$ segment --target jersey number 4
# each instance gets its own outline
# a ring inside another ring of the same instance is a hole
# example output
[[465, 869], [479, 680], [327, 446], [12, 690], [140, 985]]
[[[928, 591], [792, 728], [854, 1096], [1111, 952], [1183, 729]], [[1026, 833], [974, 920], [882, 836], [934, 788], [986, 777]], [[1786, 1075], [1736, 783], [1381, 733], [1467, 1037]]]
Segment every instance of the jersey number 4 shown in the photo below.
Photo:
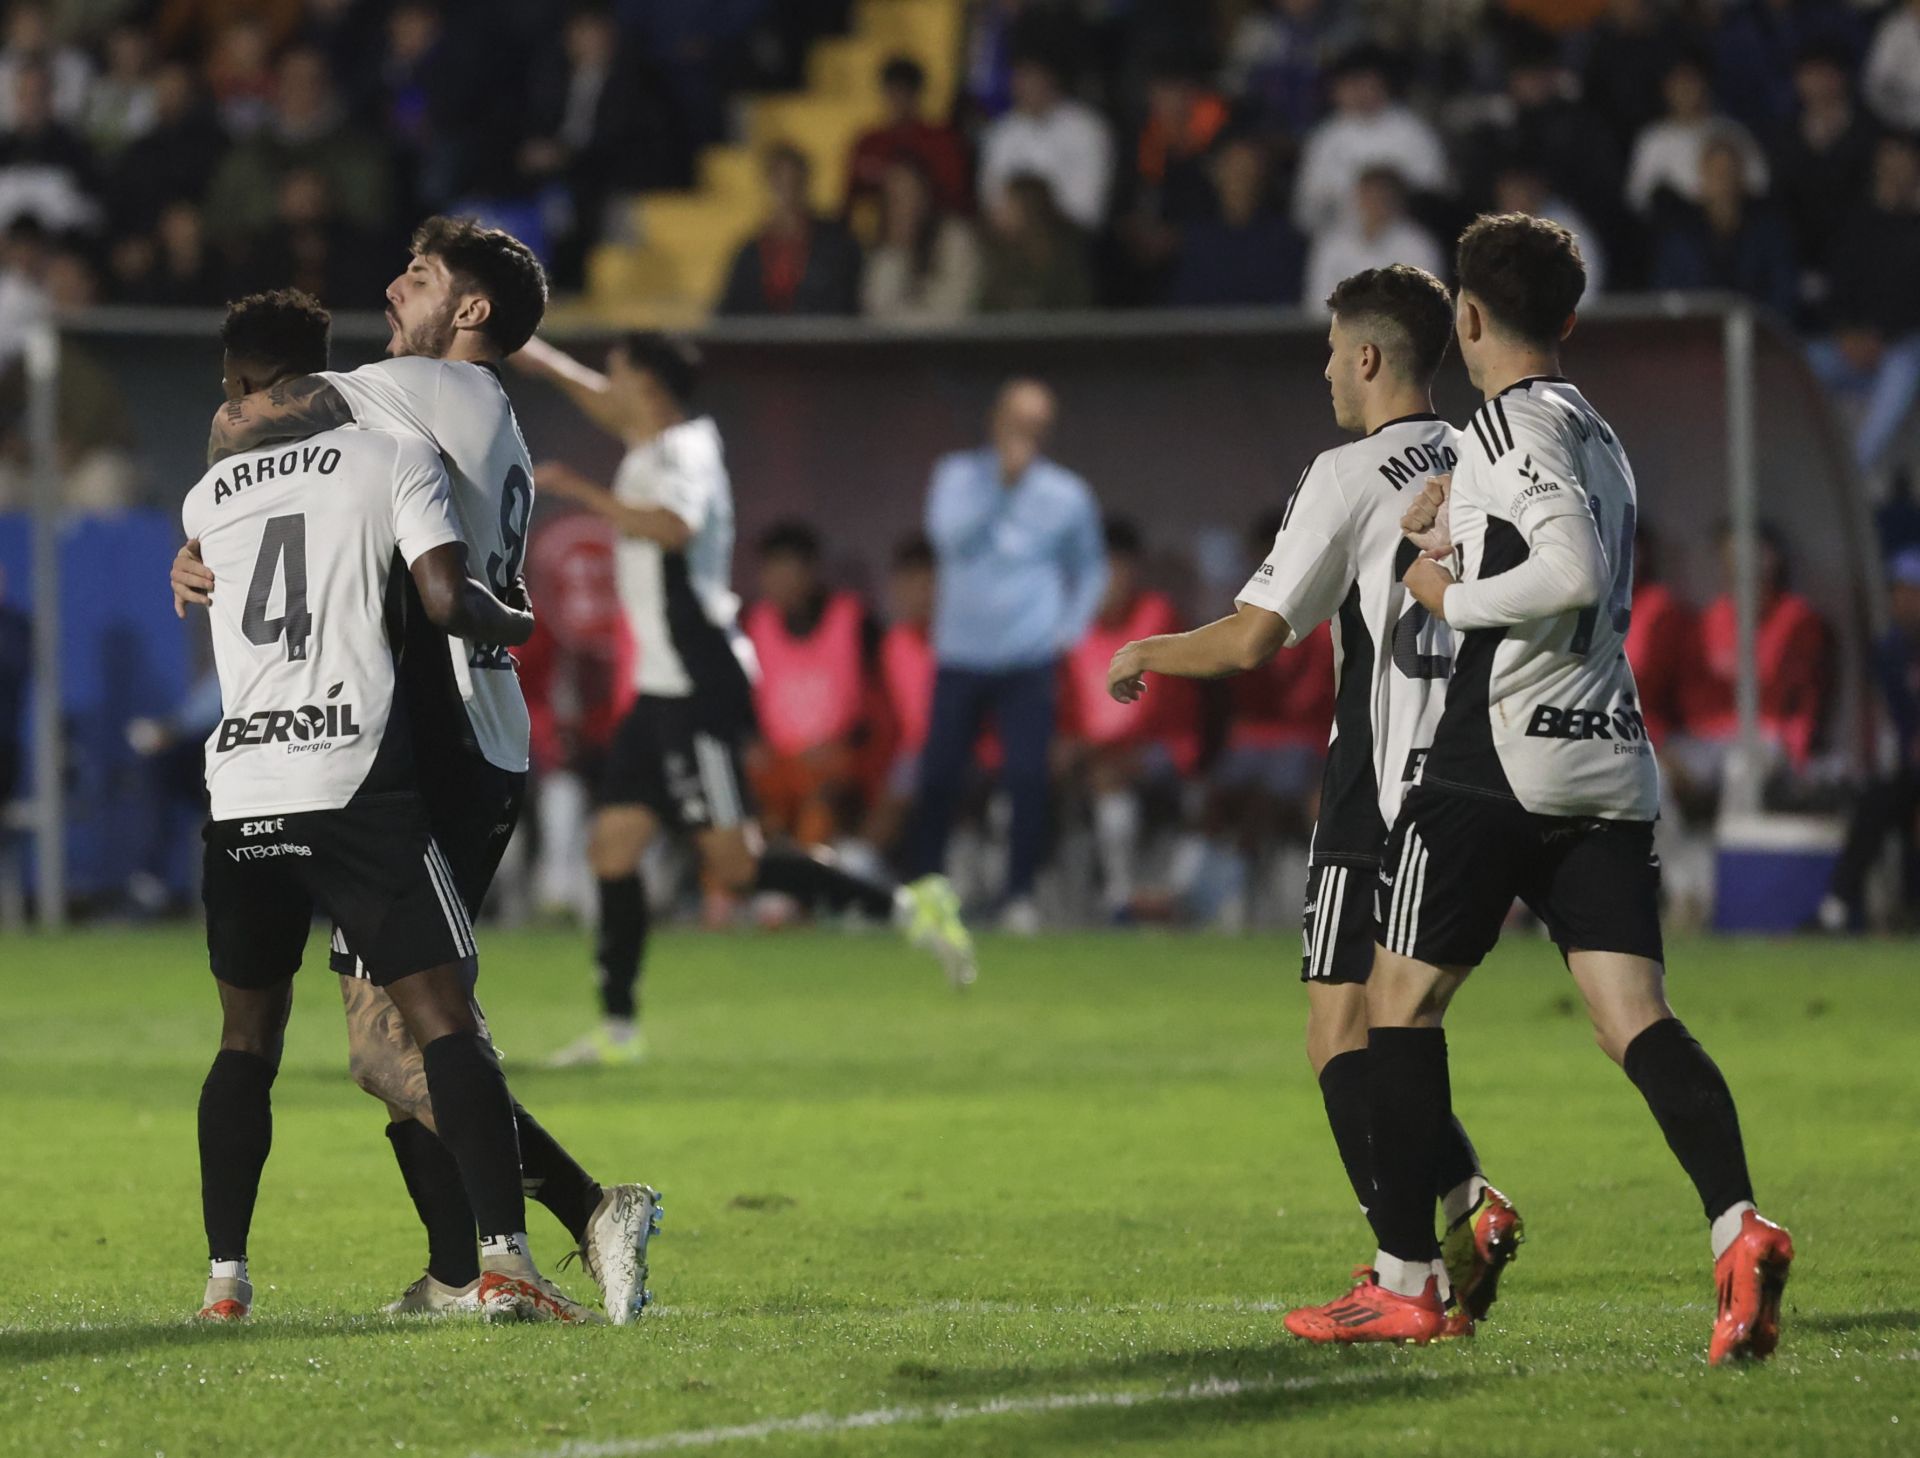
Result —
[[[242, 630], [248, 641], [261, 646], [270, 646], [285, 637], [287, 661], [305, 661], [314, 622], [309, 610], [305, 514], [268, 518], [248, 590], [242, 618]], [[280, 617], [267, 617], [268, 602], [284, 568], [285, 585], [283, 609]]]

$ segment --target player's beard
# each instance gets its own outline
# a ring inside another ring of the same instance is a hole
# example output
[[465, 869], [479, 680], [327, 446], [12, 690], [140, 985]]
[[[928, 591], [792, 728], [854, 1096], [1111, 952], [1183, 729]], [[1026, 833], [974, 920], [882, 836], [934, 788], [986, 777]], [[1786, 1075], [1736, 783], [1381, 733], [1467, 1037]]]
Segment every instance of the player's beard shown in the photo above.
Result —
[[450, 300], [438, 315], [408, 327], [394, 319], [395, 338], [392, 353], [395, 357], [416, 356], [439, 359], [447, 356], [457, 332], [452, 322], [458, 302]]

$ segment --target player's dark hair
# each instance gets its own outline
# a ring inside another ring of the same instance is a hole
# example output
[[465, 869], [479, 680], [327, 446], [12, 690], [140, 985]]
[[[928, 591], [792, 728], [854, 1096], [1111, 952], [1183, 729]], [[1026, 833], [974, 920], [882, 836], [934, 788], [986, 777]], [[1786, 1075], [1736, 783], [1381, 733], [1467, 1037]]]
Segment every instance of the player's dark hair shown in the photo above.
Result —
[[883, 65], [880, 75], [882, 86], [889, 89], [898, 88], [910, 91], [916, 95], [924, 92], [927, 77], [924, 67], [915, 59], [906, 55], [893, 55]]
[[703, 368], [702, 354], [693, 342], [683, 337], [658, 331], [632, 331], [621, 337], [617, 346], [631, 367], [651, 375], [683, 410], [691, 409], [697, 397]]
[[1432, 274], [1412, 265], [1396, 264], [1382, 268], [1368, 269], [1340, 281], [1325, 302], [1330, 311], [1349, 328], [1377, 332], [1379, 345], [1397, 374], [1414, 384], [1430, 384], [1445, 356], [1453, 328], [1453, 312], [1446, 286]]
[[1548, 347], [1558, 343], [1586, 288], [1586, 269], [1577, 241], [1566, 228], [1552, 221], [1520, 213], [1480, 215], [1462, 234], [1457, 245], [1455, 273], [1459, 290], [1473, 295], [1498, 330], [1532, 346]]
[[1107, 515], [1103, 523], [1103, 533], [1106, 550], [1111, 555], [1138, 557], [1143, 549], [1143, 536], [1137, 524], [1131, 518], [1115, 515]]
[[516, 352], [531, 338], [543, 318], [548, 299], [548, 281], [544, 268], [530, 247], [503, 230], [486, 226], [473, 219], [435, 216], [420, 225], [411, 239], [413, 253], [441, 261], [451, 275], [456, 289], [477, 292], [489, 301], [491, 311], [481, 332], [504, 355]]
[[932, 570], [935, 566], [935, 555], [929, 538], [916, 533], [896, 544], [891, 556], [891, 567], [896, 570]]
[[786, 519], [776, 523], [763, 532], [758, 541], [758, 553], [763, 558], [773, 556], [791, 556], [809, 564], [817, 564], [821, 555], [821, 542], [818, 534], [811, 525], [796, 519]]
[[230, 304], [220, 332], [223, 349], [232, 358], [271, 367], [282, 374], [313, 374], [329, 369], [331, 314], [312, 296], [300, 290], [288, 289], [252, 294]]

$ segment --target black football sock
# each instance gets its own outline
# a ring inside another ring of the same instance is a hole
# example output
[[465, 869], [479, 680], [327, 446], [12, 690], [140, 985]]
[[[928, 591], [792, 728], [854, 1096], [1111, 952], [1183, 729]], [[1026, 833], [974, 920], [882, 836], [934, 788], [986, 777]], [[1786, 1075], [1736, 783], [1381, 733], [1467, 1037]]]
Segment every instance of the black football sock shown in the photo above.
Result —
[[390, 1123], [385, 1129], [411, 1199], [427, 1235], [429, 1251], [427, 1273], [448, 1286], [463, 1287], [479, 1277], [476, 1225], [456, 1161], [441, 1140], [417, 1119]]
[[477, 1033], [452, 1033], [433, 1040], [422, 1051], [428, 1090], [442, 1142], [455, 1158], [481, 1240], [524, 1234], [526, 1223], [512, 1098], [492, 1047]]
[[514, 1110], [521, 1161], [524, 1194], [542, 1204], [568, 1231], [577, 1244], [584, 1240], [587, 1224], [605, 1191], [535, 1119], [522, 1105], [515, 1101]]
[[[1435, 1196], [1444, 1199], [1481, 1173], [1479, 1158], [1470, 1138], [1457, 1117], [1450, 1116], [1443, 1131], [1436, 1152], [1436, 1171]], [[1448, 1211], [1448, 1219], [1455, 1218], [1454, 1212]]]
[[891, 918], [895, 903], [895, 888], [891, 884], [855, 875], [839, 867], [793, 849], [774, 849], [761, 854], [754, 889], [787, 894], [807, 908], [822, 906], [835, 914], [853, 907], [869, 918], [885, 922]]
[[203, 1218], [212, 1261], [244, 1261], [262, 1171], [270, 1152], [272, 1137], [271, 1088], [278, 1070], [274, 1064], [252, 1053], [223, 1049], [217, 1053], [202, 1089], [198, 1107], [198, 1139], [201, 1169]]
[[602, 1009], [608, 1018], [632, 1021], [637, 1014], [637, 990], [649, 928], [649, 909], [643, 884], [638, 873], [598, 880], [599, 926], [596, 953]]
[[1678, 1018], [1668, 1018], [1655, 1023], [1639, 1034], [1627, 1048], [1623, 1061], [1624, 1071], [1641, 1092], [1675, 1155], [1695, 1185], [1710, 1223], [1734, 1204], [1754, 1198], [1733, 1096], [1719, 1069]]
[[1375, 1200], [1370, 1141], [1370, 1104], [1367, 1049], [1361, 1048], [1338, 1053], [1324, 1065], [1318, 1078], [1328, 1119], [1337, 1148], [1356, 1197], [1363, 1211], [1369, 1211]]
[[1373, 1028], [1369, 1034], [1368, 1069], [1371, 1141], [1375, 1194], [1370, 1216], [1382, 1251], [1405, 1262], [1417, 1263], [1434, 1260], [1439, 1254], [1434, 1232], [1434, 1206], [1439, 1145], [1446, 1135], [1451, 1117], [1446, 1041], [1441, 1028]]

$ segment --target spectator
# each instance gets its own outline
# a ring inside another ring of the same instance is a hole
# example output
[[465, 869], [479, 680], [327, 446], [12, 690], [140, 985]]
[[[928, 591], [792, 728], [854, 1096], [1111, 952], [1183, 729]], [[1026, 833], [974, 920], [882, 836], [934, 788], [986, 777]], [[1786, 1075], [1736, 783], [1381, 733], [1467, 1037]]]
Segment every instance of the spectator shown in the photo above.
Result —
[[1104, 527], [1108, 572], [1107, 589], [1093, 623], [1066, 657], [1061, 732], [1075, 752], [1079, 774], [1090, 800], [1103, 903], [1110, 920], [1125, 920], [1132, 912], [1136, 888], [1135, 867], [1148, 798], [1177, 802], [1179, 779], [1194, 770], [1199, 754], [1199, 702], [1193, 682], [1169, 679], [1155, 684], [1155, 697], [1140, 711], [1116, 703], [1108, 691], [1107, 671], [1114, 654], [1129, 641], [1179, 630], [1179, 617], [1167, 594], [1144, 587], [1143, 541], [1137, 525], [1111, 516]]
[[36, 68], [44, 73], [47, 93], [35, 109], [37, 114], [76, 128], [83, 122], [94, 68], [84, 52], [75, 47], [56, 43], [52, 25], [51, 6], [39, 0], [15, 0], [6, 18], [4, 47], [0, 49], [0, 132], [17, 130], [23, 123], [16, 93], [22, 71]]
[[364, 307], [379, 296], [391, 270], [380, 266], [378, 252], [371, 238], [342, 215], [336, 205], [327, 176], [311, 167], [298, 167], [286, 173], [280, 183], [276, 224], [250, 246], [249, 259], [253, 276], [252, 291], [296, 287], [335, 309]]
[[613, 13], [597, 4], [574, 10], [562, 28], [562, 45], [536, 70], [529, 100], [530, 136], [519, 149], [520, 174], [527, 189], [557, 184], [566, 189], [571, 223], [556, 235], [554, 266], [557, 281], [575, 287], [583, 280], [587, 248], [603, 233], [602, 214], [617, 199], [644, 189], [685, 186], [692, 180], [691, 153], [679, 131], [677, 115], [665, 103], [663, 89], [639, 71], [635, 57], [623, 51]]
[[1106, 220], [1113, 179], [1113, 143], [1106, 120], [1090, 107], [1065, 95], [1062, 73], [1051, 60], [1032, 54], [1020, 57], [1012, 66], [1012, 110], [989, 125], [981, 139], [980, 192], [982, 205], [991, 211], [1000, 208], [1016, 176], [1035, 175], [1047, 183], [1060, 212], [1084, 230], [1097, 231]]
[[931, 633], [935, 594], [935, 566], [932, 545], [921, 535], [899, 543], [892, 556], [887, 587], [889, 622], [879, 645], [880, 686], [888, 736], [887, 766], [872, 804], [864, 836], [867, 843], [890, 855], [898, 848], [919, 781], [919, 763], [930, 725], [935, 669]]
[[1097, 509], [1087, 483], [1043, 454], [1057, 414], [1052, 391], [1037, 380], [1017, 379], [1004, 386], [992, 412], [989, 446], [946, 456], [935, 467], [928, 496], [927, 529], [939, 562], [934, 637], [937, 670], [928, 741], [922, 759], [913, 860], [916, 873], [936, 872], [944, 862], [949, 827], [982, 724], [991, 712], [1004, 746], [1004, 782], [1013, 806], [1004, 924], [1021, 933], [1038, 929], [1038, 912], [1031, 898], [1047, 834], [1049, 774], [1059, 660], [1085, 633], [1104, 594], [1107, 576]]
[[227, 155], [207, 188], [207, 217], [219, 236], [235, 244], [266, 231], [274, 222], [283, 179], [297, 169], [313, 170], [325, 178], [345, 218], [363, 231], [381, 236], [389, 221], [391, 202], [388, 161], [381, 146], [349, 123], [336, 97], [323, 53], [310, 47], [290, 50], [280, 62], [278, 88], [270, 123]]
[[1095, 299], [1085, 240], [1076, 226], [1058, 210], [1050, 185], [1038, 175], [1023, 174], [1012, 179], [989, 211], [980, 303], [983, 312], [1014, 312], [1088, 308]]
[[1712, 40], [1715, 88], [1737, 120], [1759, 134], [1771, 134], [1790, 122], [1796, 110], [1794, 75], [1797, 59], [1808, 47], [1830, 48], [1843, 57], [1849, 73], [1857, 66], [1863, 47], [1863, 27], [1858, 8], [1839, 0], [1739, 0], [1727, 6], [1714, 29]]
[[850, 314], [857, 311], [861, 261], [859, 247], [841, 223], [814, 215], [809, 199], [811, 165], [803, 152], [784, 143], [769, 149], [764, 162], [764, 176], [770, 199], [769, 217], [758, 234], [744, 242], [736, 254], [718, 311], [724, 315]]
[[116, 25], [106, 40], [107, 70], [91, 87], [84, 115], [84, 133], [97, 155], [111, 160], [128, 145], [151, 131], [158, 119], [150, 44], [146, 30], [135, 24]]
[[[388, 19], [386, 43], [372, 109], [383, 118], [385, 133], [412, 171], [410, 188], [424, 207], [438, 207], [457, 196], [479, 169], [468, 160], [475, 143], [467, 110], [462, 59], [449, 41], [439, 8], [426, 0], [411, 0], [397, 7]], [[342, 75], [342, 51], [324, 45], [334, 75]], [[333, 30], [331, 37], [336, 46], [349, 46], [348, 38]], [[539, 115], [530, 97], [529, 114]]]
[[1537, 170], [1523, 163], [1512, 163], [1503, 168], [1494, 182], [1493, 196], [1495, 211], [1524, 213], [1559, 223], [1575, 236], [1586, 268], [1586, 284], [1582, 299], [1593, 299], [1605, 291], [1610, 280], [1609, 253], [1596, 231], [1573, 205], [1550, 191], [1545, 177]]
[[1796, 299], [1797, 275], [1787, 228], [1775, 211], [1749, 197], [1744, 174], [1745, 161], [1737, 145], [1723, 137], [1713, 139], [1702, 149], [1698, 208], [1676, 209], [1658, 231], [1653, 274], [1654, 287], [1674, 290], [1717, 289], [1740, 292], [1790, 318]]
[[1765, 159], [1750, 135], [1734, 121], [1716, 114], [1704, 64], [1691, 54], [1671, 64], [1663, 80], [1666, 115], [1642, 130], [1635, 142], [1626, 185], [1628, 202], [1635, 211], [1646, 215], [1656, 207], [1669, 208], [1675, 201], [1698, 204], [1702, 154], [1708, 142], [1722, 136], [1734, 142], [1744, 160], [1748, 191], [1763, 195], [1769, 183]]
[[235, 139], [249, 139], [271, 121], [276, 82], [272, 61], [274, 47], [266, 27], [255, 17], [242, 17], [218, 31], [207, 59], [205, 77], [223, 129]]
[[1587, 101], [1606, 119], [1616, 146], [1627, 147], [1664, 111], [1664, 80], [1670, 68], [1686, 54], [1687, 38], [1684, 26], [1660, 0], [1610, 0], [1606, 15], [1595, 25], [1589, 40], [1582, 89]]
[[13, 75], [14, 130], [0, 136], [0, 228], [29, 212], [55, 232], [89, 228], [99, 217], [93, 161], [85, 142], [52, 114], [52, 75], [43, 64], [25, 63]]
[[633, 698], [635, 649], [616, 586], [615, 552], [618, 538], [610, 523], [593, 513], [577, 511], [544, 520], [532, 536], [526, 566], [532, 594], [542, 609], [532, 638], [513, 655], [528, 704], [539, 836], [534, 881], [535, 903], [544, 911], [570, 911], [589, 921], [594, 911], [594, 885], [585, 854], [592, 785], [598, 782], [603, 753]]
[[869, 319], [898, 324], [941, 324], [955, 322], [972, 312], [979, 298], [981, 254], [972, 229], [963, 219], [943, 212], [928, 173], [917, 155], [903, 151], [888, 164], [883, 174], [877, 242], [867, 255], [862, 284], [862, 311]]
[[1077, 57], [1086, 51], [1086, 36], [1079, 18], [1069, 6], [1025, 0], [972, 0], [965, 47], [964, 92], [972, 114], [989, 121], [1000, 117], [1016, 103], [1014, 74], [1024, 56], [1038, 54], [1056, 58]]
[[1447, 271], [1443, 252], [1431, 234], [1408, 216], [1402, 175], [1393, 168], [1381, 166], [1365, 171], [1354, 185], [1354, 204], [1346, 211], [1349, 219], [1315, 237], [1308, 255], [1303, 297], [1311, 307], [1322, 307], [1338, 282], [1360, 271], [1397, 263], [1415, 265], [1439, 276]]
[[810, 526], [790, 520], [770, 528], [759, 541], [759, 598], [744, 616], [744, 628], [754, 645], [761, 671], [754, 695], [762, 740], [751, 765], [763, 826], [808, 847], [832, 846], [856, 823], [864, 744], [870, 728], [871, 667], [878, 650], [878, 632], [855, 593], [828, 588], [820, 571], [820, 537]]
[[1319, 119], [1322, 107], [1323, 75], [1328, 59], [1358, 40], [1358, 28], [1342, 0], [1262, 0], [1242, 15], [1231, 37], [1221, 84], [1247, 112], [1250, 120], [1263, 131], [1290, 138], [1303, 134]]
[[31, 667], [32, 649], [31, 623], [26, 613], [8, 600], [5, 569], [0, 566], [0, 816], [18, 791], [24, 790], [21, 747], [25, 704]]
[[1908, 131], [1920, 131], [1920, 0], [1909, 0], [1888, 12], [1875, 35], [1864, 67], [1863, 92], [1868, 105], [1883, 126]]
[[918, 165], [939, 213], [965, 215], [971, 206], [968, 160], [963, 142], [952, 127], [928, 120], [924, 114], [927, 79], [923, 66], [909, 56], [897, 55], [885, 62], [880, 74], [884, 113], [881, 124], [861, 134], [849, 153], [845, 218], [866, 237], [877, 236], [877, 231], [860, 225], [862, 210], [883, 208], [891, 166], [903, 157]]
[[1869, 122], [1855, 104], [1852, 92], [1852, 73], [1843, 52], [1817, 46], [1802, 53], [1793, 73], [1799, 108], [1775, 155], [1775, 191], [1793, 234], [1800, 265], [1815, 277], [1815, 296], [1824, 300], [1830, 288], [1833, 250], [1859, 200], [1870, 192], [1875, 137]]
[[1243, 137], [1224, 142], [1212, 161], [1212, 179], [1218, 203], [1218, 217], [1189, 225], [1183, 232], [1180, 255], [1170, 293], [1170, 302], [1178, 306], [1289, 305], [1299, 302], [1305, 245], [1274, 197], [1267, 148], [1255, 138]]
[[[1831, 636], [1819, 614], [1805, 598], [1790, 590], [1783, 540], [1775, 527], [1763, 523], [1760, 534], [1760, 588], [1756, 661], [1759, 680], [1759, 728], [1764, 743], [1785, 766], [1802, 770], [1822, 741], [1831, 694]], [[1690, 675], [1682, 692], [1686, 734], [1675, 746], [1681, 779], [1697, 791], [1716, 778], [1718, 767], [1737, 736], [1736, 686], [1739, 670], [1735, 609], [1730, 591], [1723, 591], [1707, 608], [1700, 621], [1702, 655], [1698, 671]], [[1731, 533], [1723, 530], [1721, 543], [1723, 580], [1732, 581]]]
[[123, 150], [114, 168], [108, 196], [115, 228], [124, 234], [150, 231], [164, 208], [176, 201], [200, 202], [230, 143], [189, 67], [177, 63], [160, 66], [154, 81], [156, 126]]
[[1643, 520], [1636, 530], [1633, 586], [1625, 650], [1639, 694], [1641, 712], [1654, 743], [1660, 745], [1681, 726], [1686, 686], [1701, 672], [1698, 618], [1692, 608], [1668, 586], [1662, 573], [1656, 538]]
[[1862, 472], [1877, 468], [1920, 394], [1920, 271], [1913, 263], [1920, 255], [1920, 141], [1888, 135], [1876, 149], [1870, 202], [1856, 213], [1836, 246], [1830, 314], [1834, 332], [1809, 346], [1810, 362], [1829, 388], [1844, 397], [1860, 397], [1865, 408], [1854, 436], [1854, 458]]
[[154, 22], [156, 41], [166, 54], [202, 53], [238, 23], [244, 23], [257, 27], [267, 55], [290, 41], [301, 20], [303, 0], [160, 0]]
[[1437, 132], [1417, 114], [1395, 101], [1389, 80], [1389, 57], [1374, 46], [1362, 46], [1344, 56], [1328, 75], [1333, 114], [1318, 124], [1306, 139], [1293, 196], [1293, 221], [1310, 238], [1354, 222], [1361, 176], [1372, 169], [1389, 169], [1399, 177], [1404, 190], [1438, 192], [1448, 185], [1446, 156]]
[[1540, 175], [1550, 195], [1563, 200], [1585, 219], [1602, 226], [1612, 237], [1622, 221], [1622, 159], [1619, 149], [1598, 114], [1578, 99], [1576, 82], [1562, 61], [1559, 47], [1551, 38], [1530, 30], [1520, 32], [1509, 48], [1506, 93], [1498, 102], [1493, 122], [1474, 138], [1477, 161], [1474, 191], [1485, 197], [1500, 170], [1516, 166]]
[[1875, 647], [1873, 667], [1894, 744], [1892, 772], [1862, 787], [1854, 806], [1844, 846], [1827, 896], [1820, 910], [1820, 925], [1829, 931], [1858, 930], [1864, 925], [1865, 883], [1888, 838], [1896, 838], [1902, 855], [1901, 908], [1909, 925], [1920, 910], [1920, 549], [1909, 549], [1889, 563], [1889, 602], [1891, 626]]
[[1201, 68], [1186, 57], [1172, 56], [1158, 60], [1148, 81], [1146, 115], [1137, 138], [1134, 185], [1137, 212], [1169, 223], [1184, 224], [1213, 211], [1206, 162], [1231, 115], [1224, 100], [1203, 84]]
[[129, 302], [162, 306], [216, 307], [234, 294], [228, 270], [207, 241], [202, 213], [196, 204], [183, 200], [168, 204], [160, 215], [156, 235], [132, 235], [115, 249], [114, 267], [123, 297]]

